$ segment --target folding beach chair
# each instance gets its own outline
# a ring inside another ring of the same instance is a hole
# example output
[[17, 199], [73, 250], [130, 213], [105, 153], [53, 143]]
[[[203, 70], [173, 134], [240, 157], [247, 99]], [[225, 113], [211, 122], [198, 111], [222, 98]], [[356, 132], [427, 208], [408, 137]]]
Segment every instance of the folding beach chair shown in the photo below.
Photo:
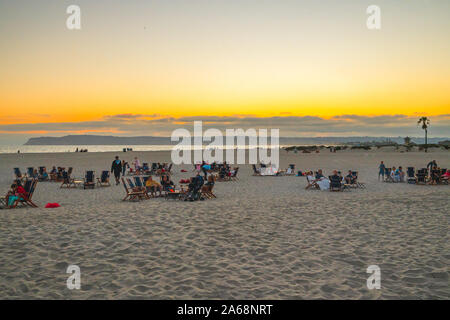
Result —
[[286, 171], [285, 175], [295, 175], [295, 164], [289, 164], [289, 166]]
[[330, 189], [329, 187], [330, 192], [335, 191], [343, 191], [344, 186], [343, 185], [341, 180], [343, 179], [339, 176], [329, 176], [330, 184]]
[[152, 163], [151, 170], [150, 169], [151, 174], [154, 174], [158, 168], [157, 167], [157, 163]]
[[37, 185], [38, 181], [37, 179], [33, 179], [30, 185], [29, 189], [25, 188], [24, 188], [27, 193], [27, 195], [20, 199], [19, 198], [20, 202], [24, 205], [27, 205], [31, 207], [38, 207], [32, 200], [33, 195]]
[[133, 176], [134, 184], [133, 181], [129, 178], [127, 178], [128, 185], [133, 189], [136, 190], [142, 191], [147, 199], [151, 198], [150, 197], [150, 194], [149, 196], [146, 188], [142, 181], [141, 177], [137, 176], [135, 176], [134, 178]]
[[28, 167], [27, 170], [27, 177], [31, 179], [36, 178], [34, 175], [34, 167]]
[[366, 189], [365, 183], [359, 182], [358, 179], [358, 171], [352, 171], [352, 175], [355, 177], [352, 182], [353, 183], [355, 187], [363, 189]]
[[168, 175], [172, 175], [172, 174], [171, 170], [173, 165], [171, 162], [166, 171], [166, 172]]
[[106, 187], [111, 186], [109, 179], [110, 179], [110, 172], [106, 170], [107, 171], [102, 171], [101, 177], [99, 178], [97, 178], [97, 182], [98, 186], [102, 187]]
[[64, 171], [62, 174], [63, 178], [63, 181], [60, 187], [61, 188], [76, 188], [77, 186], [74, 181], [75, 180], [71, 178], [69, 172]]
[[38, 180], [41, 181], [48, 181], [49, 179], [48, 173], [47, 175], [48, 176], [44, 177], [44, 172], [46, 172], [46, 167], [44, 166], [40, 166], [38, 172]]
[[415, 168], [413, 167], [408, 167], [407, 170], [407, 183], [410, 184], [416, 184], [417, 180], [416, 176], [415, 175]]
[[[65, 170], [66, 169], [62, 167], [58, 167], [58, 170], [56, 176], [56, 180], [54, 181], [59, 182], [63, 181], [63, 173]], [[70, 176], [70, 173], [69, 174]]]
[[236, 181], [239, 180], [237, 176], [239, 169], [239, 167], [236, 167], [234, 170], [233, 174], [230, 176], [230, 180], [232, 181]]
[[139, 176], [135, 176], [133, 177], [134, 183], [134, 187], [138, 188], [145, 189], [145, 186], [141, 177]]
[[121, 178], [122, 182], [122, 184], [124, 187], [126, 192], [126, 196], [124, 197], [122, 201], [126, 201], [127, 200], [131, 201], [135, 200], [139, 201], [142, 199], [148, 198], [146, 194], [143, 190], [139, 189], [139, 190], [134, 188], [134, 186], [127, 184], [127, 181], [130, 182], [132, 181], [128, 178], [126, 182], [124, 178]]
[[36, 179], [29, 179], [31, 180], [26, 180], [23, 187], [26, 193], [26, 194], [22, 195], [18, 198], [10, 205], [6, 204], [6, 208], [16, 208], [19, 204], [22, 206], [29, 206], [34, 208], [39, 207], [32, 201], [32, 197], [36, 188], [36, 187], [38, 180]]
[[318, 190], [320, 190], [320, 186], [312, 179], [310, 180], [308, 175], [305, 176], [305, 177], [307, 181], [308, 184], [307, 185], [305, 188], [307, 190], [311, 188]]
[[441, 170], [433, 169], [430, 172], [430, 182], [432, 182], [436, 184], [440, 184], [442, 180], [441, 177]]
[[95, 172], [93, 171], [86, 171], [83, 186], [83, 188], [86, 189], [90, 188], [93, 189], [95, 188]]
[[385, 168], [385, 180], [383, 181], [388, 182], [394, 182], [393, 178], [391, 176], [391, 168]]
[[208, 199], [217, 198], [216, 196], [213, 192], [214, 185], [203, 185], [201, 191], [201, 195]]
[[14, 172], [15, 178], [16, 180], [20, 180], [24, 179], [24, 178], [21, 172], [20, 168], [14, 168]]
[[260, 170], [259, 172], [258, 169], [257, 169], [255, 164], [252, 165], [253, 170], [254, 174], [253, 172], [253, 176], [261, 176]]
[[422, 168], [417, 171], [417, 176], [416, 174], [417, 179], [416, 180], [416, 184], [421, 184], [423, 185], [427, 183], [428, 181], [428, 170], [426, 168]]

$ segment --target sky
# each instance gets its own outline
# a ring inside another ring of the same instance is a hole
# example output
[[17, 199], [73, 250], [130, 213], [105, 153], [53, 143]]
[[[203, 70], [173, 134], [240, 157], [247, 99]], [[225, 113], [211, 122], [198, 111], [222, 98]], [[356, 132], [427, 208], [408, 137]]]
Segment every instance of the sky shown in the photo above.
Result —
[[[423, 135], [416, 122], [419, 116], [428, 116], [431, 120], [429, 136], [450, 138], [450, 1], [446, 0], [302, 0], [108, 0], [34, 0], [0, 0], [0, 143], [24, 142], [31, 136], [61, 136], [69, 134], [99, 134], [125, 136], [142, 135], [170, 136], [172, 130], [182, 127], [191, 129], [193, 120], [203, 120], [206, 127], [225, 128], [279, 128], [282, 136], [374, 136]], [[69, 30], [66, 26], [66, 8], [73, 3], [81, 8], [81, 30]], [[369, 30], [366, 25], [368, 6], [376, 4], [381, 8], [381, 30]]]

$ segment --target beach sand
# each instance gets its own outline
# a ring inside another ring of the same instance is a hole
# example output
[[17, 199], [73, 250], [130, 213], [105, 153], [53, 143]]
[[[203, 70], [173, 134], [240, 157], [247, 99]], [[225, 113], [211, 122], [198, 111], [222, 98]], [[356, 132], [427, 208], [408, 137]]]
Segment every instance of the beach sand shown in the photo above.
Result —
[[[33, 198], [40, 208], [0, 210], [0, 299], [7, 299], [319, 299], [450, 299], [449, 265], [450, 259], [449, 223], [450, 217], [450, 186], [425, 186], [377, 182], [378, 163], [383, 159], [387, 166], [423, 167], [434, 158], [441, 167], [450, 168], [450, 151], [441, 151], [401, 153], [387, 147], [381, 150], [328, 152], [305, 154], [280, 152], [282, 168], [293, 162], [298, 170], [323, 169], [327, 175], [334, 169], [359, 171], [359, 180], [366, 183], [367, 189], [356, 189], [349, 192], [336, 192], [305, 190], [305, 177], [254, 177], [250, 165], [240, 165], [238, 182], [218, 182], [214, 189], [217, 199], [193, 202], [152, 199], [135, 203], [123, 202], [124, 190], [121, 185], [91, 190], [59, 188], [59, 183], [40, 182]], [[4, 195], [12, 181], [14, 167], [20, 167], [24, 172], [28, 166], [73, 166], [75, 177], [83, 177], [85, 169], [94, 169], [98, 173], [109, 168], [116, 153], [57, 153], [51, 154], [0, 154], [0, 193]], [[170, 162], [170, 152], [131, 152], [116, 154], [130, 162], [135, 155], [144, 162]], [[81, 268], [81, 290], [70, 290], [66, 287], [67, 265], [76, 264]], [[378, 265], [381, 270], [381, 290], [369, 290], [366, 285], [368, 265]], [[192, 175], [192, 166], [175, 166], [174, 182]], [[62, 207], [55, 209], [44, 209], [47, 202], [58, 202]], [[180, 173], [181, 168], [189, 169], [189, 173]]]

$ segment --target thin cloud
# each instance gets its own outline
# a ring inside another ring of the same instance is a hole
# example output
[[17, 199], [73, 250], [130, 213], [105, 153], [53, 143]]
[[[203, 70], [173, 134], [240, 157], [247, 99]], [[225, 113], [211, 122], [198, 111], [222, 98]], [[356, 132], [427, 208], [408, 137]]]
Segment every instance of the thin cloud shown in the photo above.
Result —
[[[315, 116], [287, 116], [259, 117], [246, 115], [220, 116], [200, 116], [176, 117], [156, 115], [130, 114], [119, 114], [105, 117], [96, 121], [74, 122], [9, 124], [0, 125], [0, 134], [4, 135], [11, 134], [31, 135], [35, 136], [37, 132], [44, 132], [48, 135], [87, 133], [116, 133], [122, 136], [147, 135], [170, 136], [173, 130], [183, 128], [192, 131], [194, 121], [202, 121], [204, 130], [214, 128], [221, 130], [241, 128], [246, 129], [250, 128], [261, 129], [279, 128], [281, 136], [315, 136], [319, 135], [326, 136], [360, 136], [364, 135], [377, 136], [399, 136], [412, 135], [417, 136], [422, 135], [421, 129], [417, 127], [417, 117], [399, 114], [395, 115], [364, 116], [358, 115], [337, 115], [330, 118], [326, 118]], [[431, 121], [429, 132], [430, 136], [450, 137], [450, 114], [444, 114], [430, 117]]]

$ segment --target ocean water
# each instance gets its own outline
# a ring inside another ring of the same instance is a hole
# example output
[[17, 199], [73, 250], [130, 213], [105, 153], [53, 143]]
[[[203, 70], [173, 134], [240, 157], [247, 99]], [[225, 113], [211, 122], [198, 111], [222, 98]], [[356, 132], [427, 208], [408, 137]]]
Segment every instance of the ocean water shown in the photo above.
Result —
[[[130, 148], [134, 151], [171, 151], [174, 145], [131, 145], [127, 146], [119, 145], [91, 145], [87, 146], [59, 145], [32, 145], [34, 146], [26, 145], [0, 145], [0, 154], [10, 153], [18, 153], [19, 150], [21, 154], [22, 153], [70, 153], [75, 152], [78, 147], [79, 150], [86, 149], [90, 152], [122, 152], [124, 148]], [[243, 146], [237, 146], [240, 148], [249, 148], [245, 145]]]

